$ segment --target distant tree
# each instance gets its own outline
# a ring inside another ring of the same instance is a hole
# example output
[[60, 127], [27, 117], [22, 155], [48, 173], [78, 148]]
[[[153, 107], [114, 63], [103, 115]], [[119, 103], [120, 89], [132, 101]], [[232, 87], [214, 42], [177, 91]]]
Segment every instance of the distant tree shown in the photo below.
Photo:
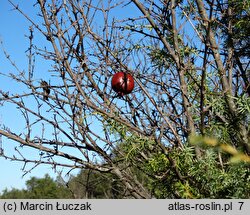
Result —
[[10, 189], [12, 190], [5, 189], [3, 190], [1, 196], [0, 194], [0, 199], [23, 199], [27, 198], [27, 193], [24, 189], [20, 190], [15, 188]]
[[33, 177], [29, 180], [26, 182], [28, 198], [50, 198], [48, 199], [55, 198], [69, 198], [70, 196], [69, 190], [61, 185], [56, 183], [50, 176], [46, 174], [44, 178], [39, 179], [35, 177]]
[[43, 178], [39, 178], [33, 177], [27, 181], [26, 182], [26, 189], [19, 190], [14, 188], [10, 190], [5, 189], [0, 197], [3, 199], [9, 198], [14, 199], [25, 199], [23, 198], [32, 199], [40, 199], [45, 198], [50, 199], [59, 198], [57, 199], [66, 198], [72, 198], [70, 190], [66, 187], [61, 184], [56, 183], [47, 173]]
[[125, 188], [121, 182], [120, 180], [110, 173], [102, 174], [99, 172], [91, 170], [82, 170], [76, 177], [72, 177], [70, 181], [69, 179], [68, 185], [69, 189], [70, 189], [74, 196], [74, 198], [85, 198], [83, 199], [89, 198], [106, 199], [110, 199], [123, 198], [124, 196], [125, 195], [120, 195], [124, 192]]
[[[147, 0], [115, 1], [67, 0], [63, 1], [51, 0], [42, 0], [34, 1], [34, 8], [38, 10], [38, 19], [21, 10], [21, 6], [9, 0], [10, 4], [30, 22], [28, 39], [30, 44], [27, 51], [28, 69], [19, 68], [6, 50], [3, 50], [7, 59], [17, 72], [7, 73], [0, 73], [0, 78], [7, 77], [23, 90], [14, 93], [13, 89], [0, 90], [0, 106], [7, 104], [17, 108], [23, 118], [19, 123], [25, 128], [19, 131], [6, 127], [4, 121], [0, 133], [3, 137], [3, 147], [15, 146], [14, 142], [21, 145], [15, 148], [16, 155], [8, 154], [4, 149], [1, 155], [7, 159], [24, 162], [24, 167], [28, 163], [35, 163], [33, 168], [45, 163], [56, 169], [63, 167], [83, 170], [77, 179], [72, 180], [72, 189], [76, 191], [76, 184], [82, 184], [81, 191], [74, 194], [79, 197], [95, 198], [219, 198], [248, 197], [250, 141], [249, 116], [250, 111], [249, 58], [248, 36], [249, 21], [249, 1], [225, 0], [171, 0], [157, 1]], [[121, 96], [113, 91], [110, 83], [114, 73], [123, 71], [132, 75], [135, 80], [135, 88], [131, 94]], [[29, 181], [29, 190], [38, 195], [40, 188], [46, 184]], [[51, 66], [47, 71], [40, 71], [34, 63], [38, 61], [49, 62]], [[25, 154], [25, 147], [37, 149], [36, 157]], [[39, 33], [44, 39], [42, 44], [35, 44], [35, 38]], [[238, 166], [234, 166], [231, 162], [239, 162]], [[5, 144], [9, 138], [12, 142]], [[50, 190], [45, 192], [50, 195]]]

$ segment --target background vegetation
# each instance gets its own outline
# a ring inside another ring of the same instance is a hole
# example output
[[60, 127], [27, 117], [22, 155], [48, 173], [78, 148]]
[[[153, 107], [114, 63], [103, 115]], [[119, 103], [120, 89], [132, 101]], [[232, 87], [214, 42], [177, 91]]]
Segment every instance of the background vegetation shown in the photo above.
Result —
[[[10, 155], [2, 148], [1, 155], [7, 159], [23, 162], [25, 168], [27, 163], [33, 163], [31, 170], [41, 165], [51, 165], [56, 171], [62, 167], [72, 170], [78, 168], [82, 171], [66, 183], [58, 178], [55, 182], [48, 176], [42, 179], [33, 178], [28, 181], [25, 190], [4, 190], [2, 198], [22, 197], [33, 198], [219, 198], [249, 198], [250, 192], [250, 133], [249, 126], [250, 114], [249, 26], [250, 0], [175, 0], [153, 1], [149, 0], [113, 1], [37, 0], [33, 6], [39, 10], [38, 19], [31, 17], [13, 2], [9, 1], [15, 10], [22, 14], [30, 23], [28, 39], [30, 43], [27, 54], [29, 61], [28, 69], [20, 69], [5, 49], [6, 60], [13, 65], [14, 73], [0, 73], [0, 77], [7, 77], [22, 87], [22, 91], [0, 90], [0, 105], [11, 105], [17, 108], [17, 115], [22, 117], [23, 130], [16, 131], [2, 124], [0, 132], [5, 147], [15, 147], [15, 142], [21, 145], [15, 148], [16, 155]], [[111, 88], [110, 83], [113, 74], [119, 71], [124, 71], [133, 75], [137, 86], [131, 94], [121, 97], [117, 96]], [[41, 73], [35, 68], [37, 59], [51, 63], [50, 69]], [[37, 153], [32, 156], [25, 154], [25, 147], [34, 148]], [[43, 36], [44, 44], [36, 43], [35, 39], [38, 34]]]

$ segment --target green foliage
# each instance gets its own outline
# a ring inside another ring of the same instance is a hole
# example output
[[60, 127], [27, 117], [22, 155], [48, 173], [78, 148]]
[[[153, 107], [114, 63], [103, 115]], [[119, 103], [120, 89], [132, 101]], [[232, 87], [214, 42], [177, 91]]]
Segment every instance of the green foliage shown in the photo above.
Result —
[[[223, 156], [224, 163], [219, 159], [222, 151], [212, 147], [217, 145], [216, 139], [196, 137], [191, 140], [201, 146], [207, 146], [203, 152], [202, 156], [198, 159], [196, 157], [194, 147], [186, 145], [183, 149], [175, 148], [171, 149], [168, 156], [159, 151], [151, 154], [151, 157], [147, 160], [138, 159], [140, 153], [136, 150], [137, 153], [131, 153], [126, 163], [130, 162], [135, 164], [130, 169], [133, 175], [149, 189], [154, 197], [159, 198], [250, 198], [250, 173], [249, 164], [241, 162], [234, 163], [226, 162], [227, 158]], [[43, 179], [32, 178], [26, 182], [27, 188], [22, 190], [13, 189], [9, 191], [5, 189], [1, 196], [2, 199], [11, 198], [79, 198], [124, 198], [123, 194], [126, 192], [126, 188], [117, 177], [110, 173], [105, 174], [91, 170], [83, 170], [76, 176], [72, 176], [68, 183], [68, 188], [50, 178], [47, 174]], [[133, 151], [132, 144], [129, 151], [129, 146], [125, 147], [126, 152]], [[174, 168], [169, 159], [175, 159], [175, 166]], [[177, 178], [176, 171], [180, 173], [182, 178]], [[148, 151], [144, 148], [141, 148], [140, 152]], [[122, 145], [119, 150], [123, 150]]]
[[165, 167], [169, 165], [169, 161], [168, 160], [164, 154], [158, 153], [159, 154], [155, 154], [153, 157], [149, 159], [147, 167], [147, 171], [152, 173], [153, 174], [160, 174], [160, 175], [164, 173], [166, 170], [166, 168]]
[[77, 175], [78, 176], [72, 177], [68, 183], [68, 185], [71, 191], [74, 195], [74, 198], [93, 198], [97, 199], [116, 198], [122, 198], [121, 193], [123, 192], [123, 188], [121, 183], [120, 182], [116, 177], [109, 173], [106, 173], [106, 174], [91, 170], [83, 170]]
[[59, 177], [54, 181], [50, 176], [46, 175], [42, 178], [33, 177], [26, 182], [26, 189], [19, 190], [14, 188], [10, 190], [6, 189], [2, 191], [2, 195], [0, 195], [0, 199], [43, 199], [41, 198], [52, 199], [77, 198], [77, 199], [88, 198], [103, 199], [110, 198], [123, 198], [122, 194], [125, 192], [125, 188], [119, 180], [113, 175], [109, 173], [105, 174], [96, 171], [90, 170], [81, 170], [76, 176], [72, 176], [67, 183], [67, 187], [63, 184], [66, 182], [60, 182]]
[[250, 41], [249, 35], [250, 27], [249, 19], [250, 13], [250, 4], [249, 0], [240, 0], [242, 1], [236, 0], [230, 0], [229, 2], [229, 6], [232, 11], [232, 15], [226, 18], [233, 23], [233, 34], [228, 36], [233, 38], [230, 38], [234, 41], [236, 48], [237, 46], [237, 51], [240, 56], [245, 56], [249, 57], [250, 55], [248, 45]]
[[246, 94], [242, 94], [244, 95], [237, 97], [233, 97], [236, 101], [236, 103], [238, 107], [238, 111], [243, 117], [247, 117], [247, 116], [250, 112], [250, 99]]
[[169, 68], [173, 64], [173, 60], [171, 59], [171, 55], [165, 50], [154, 47], [153, 46], [150, 50], [150, 51], [149, 55], [151, 59], [153, 64], [158, 67], [161, 68], [161, 67], [165, 68]]
[[226, 144], [222, 142], [222, 143], [217, 140], [217, 139], [209, 137], [205, 137], [197, 135], [191, 135], [189, 139], [189, 142], [194, 145], [198, 145], [198, 146], [203, 148], [207, 150], [207, 149], [210, 150], [212, 146], [217, 152], [221, 152], [227, 155], [231, 155], [231, 157], [229, 161], [233, 163], [244, 162], [250, 163], [250, 156], [249, 156], [243, 152], [242, 152], [238, 150], [230, 144]]
[[229, 111], [224, 97], [217, 93], [209, 92], [206, 96], [206, 104], [210, 107], [209, 112], [209, 116], [208, 114], [209, 120], [206, 125], [205, 134], [208, 136], [212, 136], [216, 138], [221, 142], [237, 146], [240, 141], [239, 133], [237, 127], [241, 124], [245, 126], [248, 130], [249, 121], [250, 105], [250, 99], [245, 93], [240, 96], [231, 96], [231, 99], [233, 99], [236, 105], [235, 114], [236, 115], [232, 116]]
[[[160, 129], [164, 130], [163, 120], [159, 119], [156, 127], [150, 127], [154, 138], [140, 135], [127, 128], [126, 122], [123, 124], [97, 111], [92, 113], [102, 120], [103, 130], [109, 137], [113, 144], [111, 150], [106, 152], [112, 154], [109, 161], [112, 167], [117, 168], [125, 175], [125, 179], [132, 185], [138, 183], [144, 188], [149, 190], [155, 198], [250, 198], [250, 179], [249, 156], [242, 151], [240, 145], [241, 135], [239, 131], [240, 126], [244, 125], [246, 132], [250, 133], [249, 126], [250, 100], [245, 91], [240, 85], [242, 80], [248, 87], [248, 81], [239, 79], [247, 75], [238, 73], [238, 58], [249, 56], [249, 38], [250, 26], [249, 22], [250, 8], [249, 0], [231, 0], [220, 5], [221, 14], [211, 9], [211, 15], [213, 19], [209, 20], [211, 29], [217, 36], [216, 41], [222, 41], [219, 47], [221, 54], [221, 60], [228, 63], [225, 67], [225, 76], [232, 76], [232, 95], [227, 94], [220, 83], [223, 79], [218, 71], [217, 60], [213, 58], [213, 51], [218, 47], [212, 47], [207, 41], [203, 41], [209, 31], [205, 29], [206, 23], [200, 15], [195, 2], [191, 1], [186, 6], [183, 0], [182, 18], [189, 17], [185, 22], [189, 21], [202, 38], [201, 43], [194, 44], [196, 41], [182, 35], [180, 29], [178, 36], [174, 35], [173, 26], [168, 15], [163, 25], [159, 22], [159, 30], [163, 29], [162, 34], [174, 51], [182, 70], [176, 70], [176, 61], [169, 50], [158, 43], [155, 36], [155, 43], [150, 44], [134, 42], [127, 50], [139, 53], [143, 48], [147, 53], [146, 59], [150, 59], [152, 64], [144, 70], [153, 71], [160, 81], [154, 80], [158, 88], [154, 88], [154, 92], [168, 94], [171, 96], [163, 96], [161, 100], [155, 100], [166, 104], [168, 100], [177, 105], [169, 112], [162, 108], [162, 113], [169, 117], [170, 121], [182, 140], [188, 139], [183, 148], [175, 146], [163, 145], [164, 138], [157, 138]], [[47, 175], [42, 180], [34, 177], [26, 182], [27, 188], [22, 190], [13, 189], [9, 191], [5, 189], [0, 198], [126, 198], [126, 185], [112, 173], [112, 168], [110, 173], [102, 173], [92, 170], [82, 170], [77, 176], [70, 179], [67, 188], [61, 183], [52, 179]], [[126, 25], [123, 30], [154, 33], [153, 26], [144, 24]], [[190, 128], [186, 128], [186, 118], [189, 113], [196, 130], [204, 135], [187, 136]], [[179, 84], [181, 75], [184, 70], [183, 78], [187, 84], [187, 92], [184, 93], [185, 88]], [[190, 107], [184, 107], [182, 102], [181, 93], [189, 100]], [[116, 111], [116, 117], [120, 119], [130, 119], [122, 116], [122, 112]], [[233, 48], [236, 56], [229, 57], [228, 48]], [[111, 55], [116, 58], [121, 54], [115, 49]], [[165, 135], [166, 140], [174, 138], [175, 134]], [[200, 147], [201, 155], [197, 157], [196, 146]], [[149, 110], [148, 115], [141, 116], [153, 119]], [[149, 70], [151, 66], [156, 67], [159, 71]], [[242, 68], [242, 73], [249, 73], [246, 68]], [[228, 98], [230, 98], [232, 106], [230, 111]], [[174, 116], [170, 118], [172, 110], [176, 112]], [[149, 89], [149, 85], [146, 81], [145, 89]], [[175, 5], [181, 9], [181, 3]], [[155, 107], [148, 105], [148, 110]], [[80, 117], [80, 124], [85, 120]], [[146, 96], [142, 101], [147, 103]], [[202, 79], [201, 70], [205, 74]], [[138, 73], [137, 78], [143, 80]], [[148, 129], [145, 122], [144, 130]], [[207, 50], [201, 47], [207, 46]], [[205, 128], [199, 130], [199, 126]], [[104, 161], [103, 165], [108, 165]]]
[[[152, 194], [155, 198], [250, 198], [250, 170], [247, 156], [233, 148], [231, 144], [225, 144], [225, 141], [229, 139], [228, 128], [217, 127], [218, 131], [216, 134], [219, 139], [209, 137], [195, 136], [191, 136], [189, 140], [190, 145], [186, 143], [183, 149], [166, 147], [168, 154], [160, 149], [154, 140], [134, 134], [126, 132], [116, 122], [114, 127], [112, 122], [105, 126], [111, 126], [113, 134], [122, 141], [115, 148], [120, 152], [116, 154], [115, 159], [123, 161], [124, 166], [132, 166], [131, 170], [136, 176]], [[217, 111], [226, 115], [224, 105], [216, 103], [213, 107], [213, 111]], [[194, 150], [196, 145], [201, 146], [202, 154], [198, 159]], [[217, 128], [214, 125], [213, 129]]]
[[[177, 198], [249, 198], [250, 184], [250, 173], [249, 166], [243, 163], [233, 164], [226, 164], [222, 167], [218, 160], [218, 154], [212, 149], [205, 150], [204, 153], [200, 159], [196, 159], [194, 148], [190, 146], [186, 146], [183, 150], [177, 149], [172, 150], [170, 155], [176, 162], [176, 167], [183, 177], [183, 180], [178, 180], [175, 174], [169, 173], [164, 179], [154, 180], [151, 186], [154, 191], [157, 198], [172, 198], [173, 190]], [[151, 168], [152, 173], [157, 174], [163, 170], [171, 169], [171, 166], [169, 162], [157, 162], [158, 158], [156, 158], [148, 164], [151, 166], [153, 161], [161, 167]]]
[[7, 198], [16, 199], [25, 199], [23, 198], [30, 199], [40, 199], [44, 198], [51, 199], [58, 198], [56, 199], [65, 198], [71, 198], [71, 194], [67, 188], [61, 184], [59, 184], [55, 181], [48, 175], [46, 174], [43, 178], [39, 178], [33, 177], [26, 182], [26, 189], [19, 190], [14, 188], [10, 190], [5, 189], [0, 197], [2, 199], [9, 199]]
[[133, 160], [135, 158], [140, 154], [140, 152], [144, 151], [147, 153], [152, 151], [155, 150], [155, 141], [147, 137], [130, 132], [125, 125], [111, 119], [103, 119], [105, 120], [103, 124], [104, 125], [104, 129], [112, 134], [115, 138], [116, 139], [120, 141], [115, 150], [114, 149], [114, 154], [117, 156], [113, 159], [121, 159], [120, 155], [123, 154], [123, 159], [128, 162]]
[[27, 198], [27, 191], [25, 190], [19, 190], [15, 188], [10, 189], [12, 190], [4, 189], [2, 192], [2, 196], [1, 194], [0, 199], [22, 199]]

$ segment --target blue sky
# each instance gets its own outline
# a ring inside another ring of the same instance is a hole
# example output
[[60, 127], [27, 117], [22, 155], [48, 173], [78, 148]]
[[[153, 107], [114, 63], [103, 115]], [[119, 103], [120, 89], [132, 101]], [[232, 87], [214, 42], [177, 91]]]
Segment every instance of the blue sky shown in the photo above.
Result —
[[[28, 71], [28, 59], [25, 52], [28, 48], [29, 44], [28, 36], [30, 23], [19, 13], [13, 9], [13, 8], [7, 0], [0, 0], [0, 26], [3, 26], [0, 30], [0, 39], [3, 43], [4, 48], [15, 62], [19, 69]], [[24, 173], [22, 170], [23, 166], [23, 163], [5, 160], [4, 158], [0, 157], [0, 167], [1, 171], [0, 182], [0, 192], [4, 189], [18, 188], [19, 189], [25, 187], [25, 183], [31, 176], [42, 177], [48, 172], [54, 178], [58, 175], [52, 170], [50, 166], [46, 166], [40, 165], [29, 173], [22, 177]], [[14, 131], [19, 131], [23, 129], [23, 124], [20, 117], [20, 112], [15, 108], [5, 103], [3, 107], [0, 107], [0, 122]], [[13, 0], [24, 12], [36, 22], [37, 16], [37, 12], [32, 5], [37, 1]], [[21, 86], [0, 75], [0, 89], [15, 91], [23, 91]], [[2, 48], [0, 48], [0, 73], [7, 74], [11, 72], [15, 73], [16, 72], [12, 65], [5, 58]], [[36, 61], [36, 69], [41, 77], [46, 78], [41, 72], [50, 69], [50, 65], [38, 58]], [[3, 138], [3, 147], [6, 154], [11, 155], [14, 151], [13, 143]], [[47, 42], [42, 37], [35, 33], [35, 38], [36, 42], [43, 45], [43, 42]], [[34, 150], [28, 149], [24, 151], [29, 155], [33, 155]], [[121, 19], [129, 14], [123, 11], [118, 18]], [[129, 10], [130, 14], [136, 15], [134, 11]], [[71, 173], [76, 174], [77, 170]], [[67, 169], [63, 172], [67, 173]]]
[[[0, 0], [0, 26], [4, 26], [0, 30], [0, 39], [3, 43], [4, 49], [6, 49], [19, 68], [27, 71], [28, 67], [28, 59], [25, 52], [28, 48], [29, 44], [28, 36], [30, 23], [19, 13], [15, 11], [7, 0]], [[22, 177], [24, 173], [21, 169], [23, 168], [23, 163], [17, 162], [12, 162], [0, 157], [0, 168], [2, 173], [0, 177], [0, 191], [6, 188], [24, 188], [26, 182], [31, 176], [42, 177], [48, 172], [54, 178], [58, 175], [52, 170], [50, 166], [46, 166], [40, 165], [29, 173]], [[20, 112], [15, 108], [5, 103], [3, 107], [0, 106], [0, 122], [4, 123], [4, 125], [16, 131], [22, 130], [24, 125], [21, 123]], [[36, 1], [13, 0], [24, 12], [36, 22], [37, 16], [37, 12], [34, 8], [33, 5]], [[14, 82], [12, 82], [0, 75], [0, 89], [15, 91], [22, 91], [22, 87]], [[7, 74], [11, 72], [15, 72], [15, 70], [6, 59], [1, 48], [0, 49], [0, 73]], [[43, 60], [36, 58], [36, 74], [38, 78], [41, 77], [46, 80], [46, 76], [42, 72], [50, 69], [50, 65]], [[129, 5], [125, 10], [124, 7], [122, 13], [119, 11], [114, 14], [119, 20], [129, 16], [137, 16], [140, 11], [132, 9], [136, 8]], [[13, 154], [13, 143], [8, 140], [4, 139], [3, 144], [4, 150], [9, 155]], [[43, 37], [38, 34], [35, 34], [35, 42], [41, 45], [46, 41]], [[29, 155], [33, 155], [34, 150], [28, 149], [24, 151]], [[99, 19], [97, 24], [101, 24]], [[77, 173], [77, 170], [71, 173]], [[67, 173], [67, 169], [63, 172]]]
[[[3, 43], [4, 48], [5, 48], [18, 66], [18, 67], [26, 70], [28, 66], [28, 60], [25, 53], [28, 47], [28, 40], [26, 36], [29, 32], [28, 30], [30, 25], [24, 17], [17, 12], [13, 10], [11, 4], [6, 0], [1, 0], [0, 3], [0, 39]], [[1, 172], [0, 181], [0, 192], [5, 188], [11, 189], [12, 187], [17, 188], [24, 188], [26, 182], [31, 176], [42, 177], [48, 172], [52, 177], [56, 177], [57, 174], [52, 170], [50, 166], [43, 166], [41, 165], [35, 169], [30, 173], [22, 177], [24, 173], [21, 169], [23, 168], [23, 164], [19, 162], [12, 162], [0, 157], [0, 168]], [[0, 107], [0, 121], [9, 127], [15, 129], [20, 129], [20, 122], [16, 112], [15, 108], [5, 104], [4, 107]], [[15, 71], [9, 62], [4, 57], [2, 49], [0, 49], [0, 72], [6, 74], [10, 72], [15, 72]], [[10, 89], [18, 91], [21, 90], [12, 82], [0, 76], [0, 81], [1, 89], [7, 90]], [[35, 14], [32, 1], [23, 1], [19, 0], [14, 2], [17, 2], [30, 16]], [[11, 142], [4, 140], [3, 145], [5, 152], [9, 152], [10, 155], [14, 147], [8, 147], [7, 144], [11, 144]], [[26, 150], [26, 153], [32, 153], [32, 150]]]

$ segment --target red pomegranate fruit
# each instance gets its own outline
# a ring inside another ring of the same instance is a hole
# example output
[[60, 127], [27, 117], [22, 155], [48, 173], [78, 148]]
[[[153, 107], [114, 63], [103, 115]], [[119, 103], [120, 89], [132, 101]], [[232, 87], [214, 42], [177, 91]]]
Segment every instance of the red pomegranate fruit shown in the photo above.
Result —
[[118, 93], [119, 96], [122, 96], [131, 93], [134, 87], [134, 79], [131, 74], [130, 74], [123, 72], [118, 72], [113, 75], [111, 83], [112, 87], [113, 90]]

